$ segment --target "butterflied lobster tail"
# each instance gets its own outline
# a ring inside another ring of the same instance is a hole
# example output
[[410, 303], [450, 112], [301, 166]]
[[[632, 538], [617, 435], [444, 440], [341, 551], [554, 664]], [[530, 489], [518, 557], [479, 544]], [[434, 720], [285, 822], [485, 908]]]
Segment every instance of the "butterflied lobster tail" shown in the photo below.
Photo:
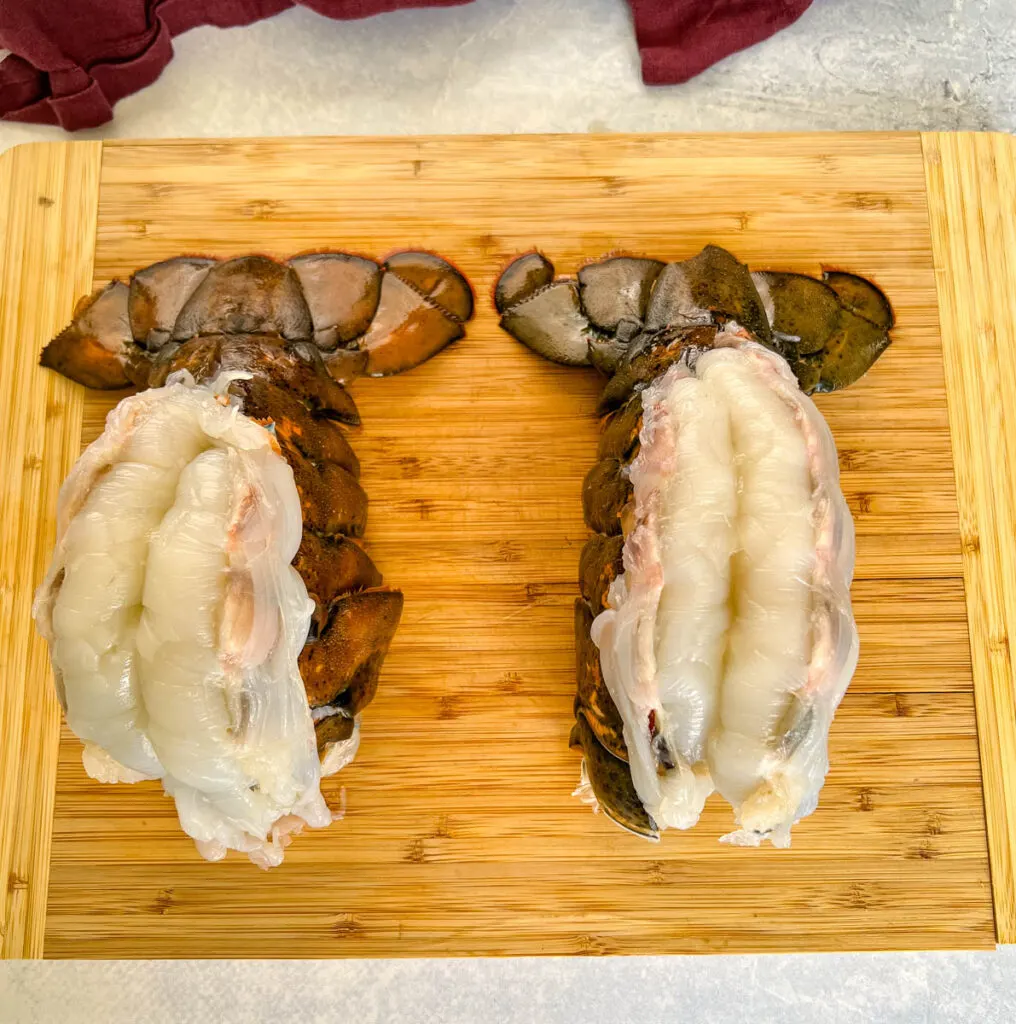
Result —
[[177, 371], [187, 370], [198, 383], [215, 380], [223, 371], [237, 371], [228, 393], [241, 400], [243, 412], [271, 429], [293, 473], [303, 516], [303, 541], [293, 562], [315, 606], [309, 636], [299, 661], [325, 772], [340, 768], [355, 745], [357, 716], [376, 693], [379, 672], [402, 613], [403, 594], [384, 585], [381, 573], [356, 541], [366, 527], [367, 497], [359, 482], [360, 466], [344, 428], [360, 425], [359, 412], [344, 385], [359, 376], [384, 376], [410, 370], [462, 336], [474, 309], [469, 283], [448, 262], [428, 252], [404, 250], [380, 262], [344, 252], [317, 252], [278, 262], [258, 254], [220, 261], [188, 256], [169, 259], [136, 271], [127, 283], [116, 281], [78, 303], [73, 322], [42, 350], [41, 363], [92, 389], [159, 388]]
[[665, 827], [690, 828], [714, 789], [732, 805], [738, 828], [725, 839], [743, 845], [788, 845], [791, 824], [814, 811], [828, 766], [826, 750], [830, 722], [856, 666], [858, 643], [849, 600], [854, 554], [853, 523], [841, 494], [835, 445], [824, 420], [807, 395], [846, 387], [862, 376], [889, 345], [894, 313], [878, 287], [850, 273], [828, 272], [821, 280], [794, 273], [752, 272], [728, 252], [713, 245], [681, 264], [623, 255], [587, 265], [573, 279], [556, 277], [551, 262], [535, 251], [518, 258], [501, 275], [494, 296], [503, 329], [542, 356], [565, 365], [593, 365], [608, 378], [599, 405], [603, 426], [597, 457], [581, 492], [585, 521], [595, 533], [582, 550], [575, 618], [577, 685], [572, 743], [584, 756], [579, 794], [634, 834], [655, 839]]

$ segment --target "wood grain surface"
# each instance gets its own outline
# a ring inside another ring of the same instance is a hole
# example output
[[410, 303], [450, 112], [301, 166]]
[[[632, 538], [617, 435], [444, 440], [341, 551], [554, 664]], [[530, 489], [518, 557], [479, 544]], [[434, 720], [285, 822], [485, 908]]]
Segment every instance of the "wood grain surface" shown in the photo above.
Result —
[[[157, 784], [103, 787], [83, 775], [78, 742], [64, 730], [59, 752], [45, 954], [56, 957], [509, 955], [985, 947], [995, 941], [957, 512], [924, 165], [919, 135], [594, 136], [291, 140], [104, 144], [95, 255], [95, 285], [176, 253], [285, 255], [330, 246], [380, 256], [397, 247], [428, 247], [455, 261], [475, 286], [479, 310], [466, 338], [404, 377], [357, 382], [353, 390], [366, 422], [355, 441], [371, 503], [367, 546], [390, 583], [404, 589], [407, 606], [374, 704], [366, 711], [360, 757], [324, 788], [334, 807], [345, 793], [346, 819], [298, 838], [282, 867], [264, 875], [241, 858], [202, 863]], [[580, 759], [568, 749], [574, 665], [571, 619], [578, 555], [585, 536], [578, 494], [595, 451], [597, 374], [544, 363], [498, 330], [490, 299], [493, 282], [510, 256], [538, 245], [564, 273], [619, 248], [671, 260], [688, 257], [711, 240], [753, 265], [810, 272], [837, 266], [869, 276], [885, 289], [899, 314], [894, 345], [863, 382], [819, 401], [840, 447], [844, 491], [857, 521], [858, 557], [853, 599], [862, 640], [861, 664], [832, 729], [831, 770], [817, 813], [796, 826], [791, 850], [743, 850], [716, 842], [731, 827], [730, 810], [713, 798], [697, 828], [649, 845], [621, 832], [571, 797]], [[83, 440], [94, 438], [115, 396], [84, 395]], [[45, 686], [47, 673], [37, 664], [31, 685]]]
[[83, 390], [37, 367], [37, 354], [44, 342], [65, 324], [78, 297], [91, 288], [101, 143], [20, 146], [0, 156], [0, 425], [4, 434], [0, 449], [0, 815], [0, 957], [21, 957], [42, 955], [59, 719], [59, 709], [49, 676], [47, 649], [30, 624], [33, 589], [45, 570], [54, 539], [56, 494], [79, 449]]
[[1016, 388], [1016, 139], [1004, 135], [928, 134], [924, 138], [931, 220], [953, 441], [956, 453], [961, 531], [991, 867], [998, 941], [1016, 943], [1016, 694], [1010, 638], [1016, 635], [1016, 409], [1012, 403]]

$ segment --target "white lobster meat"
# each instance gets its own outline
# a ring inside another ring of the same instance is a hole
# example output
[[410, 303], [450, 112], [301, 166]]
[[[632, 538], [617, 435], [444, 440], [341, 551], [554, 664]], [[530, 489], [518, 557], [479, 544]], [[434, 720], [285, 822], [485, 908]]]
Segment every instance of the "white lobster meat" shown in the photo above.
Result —
[[832, 718], [856, 667], [859, 645], [848, 599], [854, 560], [854, 526], [840, 490], [835, 446], [826, 424], [781, 357], [736, 331], [717, 335], [715, 348], [692, 350], [642, 392], [643, 416], [639, 453], [628, 468], [634, 495], [634, 525], [623, 543], [623, 571], [610, 586], [607, 608], [594, 620], [591, 635], [599, 649], [604, 681], [621, 716], [634, 788], [657, 827], [689, 828], [698, 820], [705, 800], [714, 789], [733, 806], [738, 829], [725, 838], [732, 843], [788, 845], [791, 825], [814, 810], [828, 768], [827, 739]]
[[290, 834], [306, 824], [322, 828], [333, 818], [320, 793], [321, 774], [311, 713], [297, 666], [313, 607], [303, 582], [290, 564], [301, 541], [302, 517], [293, 475], [268, 429], [245, 416], [224, 391], [236, 373], [200, 387], [184, 371], [165, 385], [123, 400], [109, 416], [104, 433], [83, 454], [60, 491], [56, 550], [33, 607], [38, 627], [49, 644], [56, 682], [69, 726], [86, 743], [82, 762], [90, 775], [105, 782], [159, 779], [175, 801], [182, 826], [209, 860], [235, 848], [263, 867], [280, 864]]

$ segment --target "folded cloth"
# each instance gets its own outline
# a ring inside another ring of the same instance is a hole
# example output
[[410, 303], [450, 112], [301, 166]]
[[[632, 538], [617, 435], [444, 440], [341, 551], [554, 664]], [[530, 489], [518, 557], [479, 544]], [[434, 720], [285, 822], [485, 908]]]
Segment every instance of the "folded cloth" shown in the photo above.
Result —
[[[21, 0], [0, 4], [0, 48], [12, 51], [0, 63], [0, 117], [11, 120], [60, 125], [69, 131], [96, 126], [111, 120], [116, 101], [154, 82], [173, 55], [171, 38], [200, 24], [226, 28], [261, 20], [294, 6], [305, 6], [333, 19], [360, 18], [401, 8], [454, 6], [470, 0]], [[730, 53], [758, 42], [794, 21], [809, 6], [810, 0], [630, 0], [643, 64], [643, 78], [649, 84], [681, 83]]]
[[813, 0], [629, 0], [633, 13], [637, 40], [641, 56], [643, 80], [650, 85], [665, 85], [685, 82], [728, 55], [753, 45], [769, 37], [798, 19], [810, 5]]

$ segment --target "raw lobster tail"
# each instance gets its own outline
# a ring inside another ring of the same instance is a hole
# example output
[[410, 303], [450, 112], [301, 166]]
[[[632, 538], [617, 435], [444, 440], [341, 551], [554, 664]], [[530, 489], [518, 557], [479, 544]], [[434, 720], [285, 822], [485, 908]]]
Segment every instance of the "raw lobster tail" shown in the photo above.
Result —
[[839, 488], [836, 451], [829, 429], [806, 394], [844, 387], [861, 377], [888, 345], [894, 314], [876, 286], [849, 273], [827, 273], [822, 281], [791, 273], [751, 272], [724, 249], [711, 246], [681, 264], [623, 256], [588, 265], [573, 279], [555, 279], [553, 266], [540, 253], [525, 254], [504, 270], [494, 293], [503, 328], [539, 354], [567, 365], [593, 365], [609, 378], [599, 403], [604, 422], [596, 462], [585, 479], [582, 497], [586, 524], [596, 531], [581, 553], [575, 620], [578, 682], [571, 744], [584, 754], [580, 795], [628, 830], [654, 840], [662, 828], [694, 826], [710, 793], [716, 790], [733, 805], [738, 829], [725, 839], [740, 844], [788, 845], [790, 825], [814, 810], [827, 768], [826, 745], [831, 719], [857, 664], [857, 637], [848, 600], [853, 568], [853, 524]]
[[359, 412], [343, 384], [361, 375], [383, 376], [413, 368], [462, 335], [474, 308], [469, 284], [449, 263], [425, 251], [397, 253], [382, 263], [343, 252], [312, 253], [281, 262], [255, 255], [220, 261], [194, 257], [173, 258], [136, 271], [127, 285], [117, 280], [78, 304], [73, 322], [42, 351], [41, 363], [86, 386], [104, 389], [163, 387], [178, 371], [187, 371], [197, 384], [222, 378], [246, 415], [270, 428], [292, 471], [302, 513], [303, 539], [293, 563], [314, 603], [308, 639], [299, 657], [299, 668], [313, 716], [324, 771], [338, 770], [355, 740], [356, 716], [374, 697], [381, 666], [399, 621], [403, 602], [402, 593], [384, 586], [380, 571], [352, 538], [361, 537], [366, 526], [367, 498], [359, 482], [360, 465], [343, 428], [359, 425]]
[[[292, 477], [269, 430], [243, 414], [225, 392], [232, 375], [199, 386], [183, 372], [168, 385], [125, 398], [110, 415], [104, 432], [79, 459], [61, 488], [55, 551], [33, 609], [38, 628], [49, 644], [54, 676], [68, 724], [84, 743], [82, 759], [87, 772], [104, 783], [158, 778], [175, 801], [181, 824], [206, 858], [216, 860], [235, 848], [265, 868], [280, 863], [291, 834], [305, 825], [325, 827], [332, 819], [320, 791], [321, 772], [313, 722], [297, 664], [313, 609], [305, 587], [291, 563], [302, 538], [299, 501]], [[351, 756], [357, 740], [351, 731], [339, 756]]]

